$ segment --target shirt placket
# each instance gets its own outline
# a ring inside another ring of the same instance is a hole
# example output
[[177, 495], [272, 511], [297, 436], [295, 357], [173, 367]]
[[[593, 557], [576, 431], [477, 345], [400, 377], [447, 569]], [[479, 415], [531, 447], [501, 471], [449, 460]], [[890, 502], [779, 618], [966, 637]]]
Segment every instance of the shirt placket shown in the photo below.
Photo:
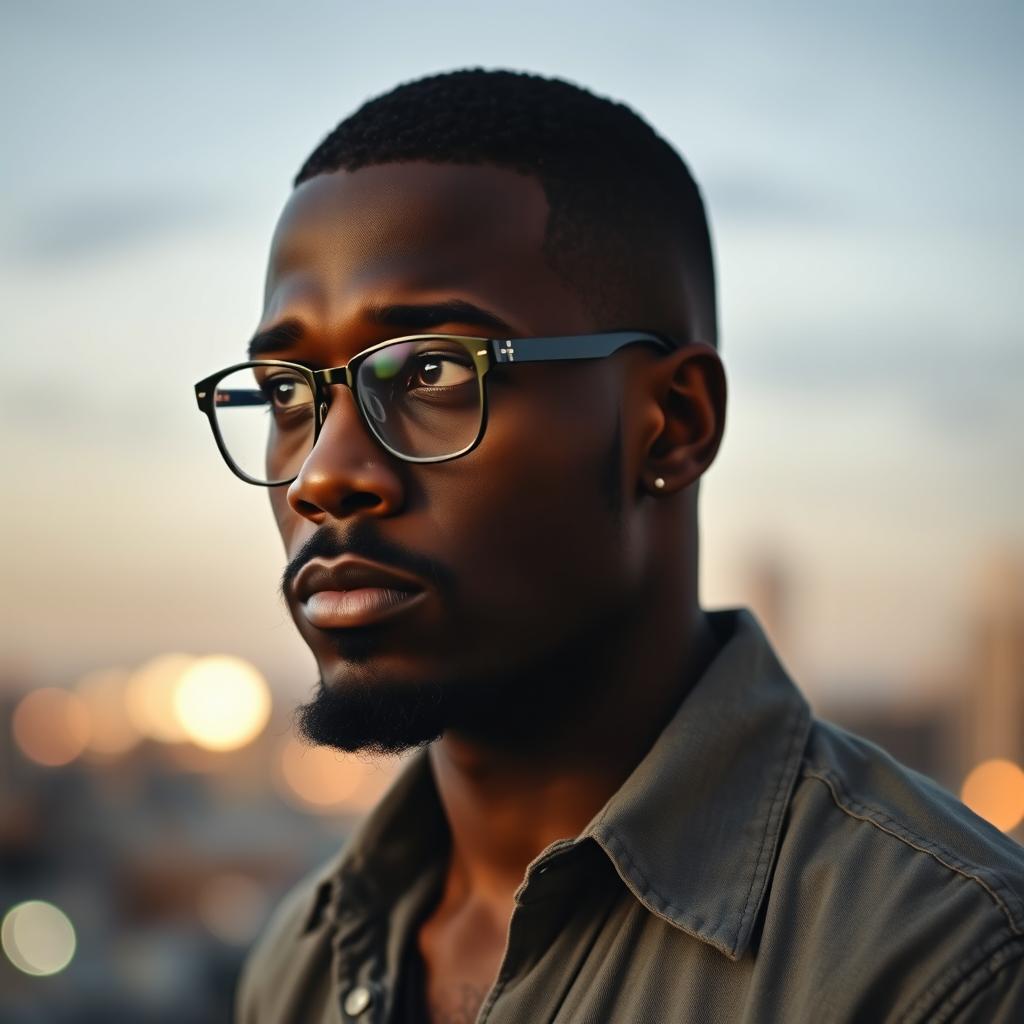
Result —
[[551, 931], [549, 913], [545, 905], [552, 869], [561, 862], [566, 863], [578, 840], [563, 840], [549, 846], [528, 866], [523, 882], [514, 895], [515, 903], [507, 932], [505, 949], [496, 979], [479, 1010], [475, 1024], [490, 1024], [500, 1013], [503, 994], [508, 986], [528, 970], [530, 959], [537, 956], [545, 935]]
[[387, 1009], [384, 948], [385, 938], [378, 922], [385, 920], [382, 915], [373, 912], [367, 894], [355, 888], [360, 880], [354, 878], [351, 889], [346, 886], [346, 905], [340, 909], [335, 906], [333, 917], [332, 959], [333, 1003], [343, 1024], [382, 1024]]

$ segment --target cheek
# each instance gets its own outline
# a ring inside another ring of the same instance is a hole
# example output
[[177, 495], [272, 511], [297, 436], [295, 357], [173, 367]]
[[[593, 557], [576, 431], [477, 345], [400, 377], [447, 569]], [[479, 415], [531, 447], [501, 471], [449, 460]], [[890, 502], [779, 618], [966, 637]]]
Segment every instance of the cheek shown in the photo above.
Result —
[[494, 408], [483, 443], [460, 466], [462, 500], [449, 512], [460, 524], [462, 535], [460, 562], [467, 567], [465, 585], [484, 608], [499, 606], [520, 618], [531, 602], [539, 607], [568, 594], [598, 600], [618, 583], [616, 560], [622, 552], [621, 533], [612, 495], [620, 489], [617, 396], [594, 388], [582, 400], [531, 402], [527, 409], [511, 403]]
[[268, 495], [272, 511], [287, 557], [289, 557], [294, 548], [293, 539], [296, 531], [303, 521], [293, 510], [287, 501], [287, 487], [268, 488]]

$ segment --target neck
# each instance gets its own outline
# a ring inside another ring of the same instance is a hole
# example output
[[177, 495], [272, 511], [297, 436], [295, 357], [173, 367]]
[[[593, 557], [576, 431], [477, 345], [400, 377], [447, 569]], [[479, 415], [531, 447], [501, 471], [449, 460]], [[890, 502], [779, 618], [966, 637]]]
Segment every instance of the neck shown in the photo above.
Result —
[[448, 898], [508, 907], [529, 863], [553, 841], [577, 836], [633, 770], [716, 653], [718, 645], [706, 615], [693, 600], [691, 614], [680, 624], [679, 605], [666, 601], [661, 612], [644, 618], [633, 631], [589, 658], [588, 700], [572, 714], [525, 747], [495, 746], [467, 736], [448, 732], [430, 748], [431, 765], [452, 838], [446, 893]]

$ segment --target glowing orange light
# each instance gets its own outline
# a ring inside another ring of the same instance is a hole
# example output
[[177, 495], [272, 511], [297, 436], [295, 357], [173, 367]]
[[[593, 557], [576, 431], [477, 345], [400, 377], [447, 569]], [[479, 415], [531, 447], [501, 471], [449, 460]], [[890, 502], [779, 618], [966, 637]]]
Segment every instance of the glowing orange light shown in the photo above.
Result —
[[393, 779], [396, 772], [394, 765], [378, 765], [328, 748], [307, 746], [291, 736], [280, 748], [278, 764], [281, 790], [286, 798], [304, 808], [324, 813], [340, 811], [363, 812], [373, 806]]
[[967, 776], [962, 787], [961, 798], [966, 805], [1003, 831], [1011, 831], [1024, 820], [1024, 771], [1014, 762], [1003, 759], [992, 759], [979, 764]]
[[161, 654], [144, 664], [132, 676], [127, 685], [125, 696], [128, 716], [138, 731], [144, 735], [162, 742], [183, 742], [188, 738], [175, 712], [174, 696], [179, 680], [196, 659], [180, 653]]
[[57, 688], [41, 688], [28, 693], [17, 705], [12, 718], [12, 728], [15, 741], [26, 757], [42, 765], [59, 766], [70, 763], [82, 753], [90, 737], [90, 719], [87, 706], [77, 694]]
[[131, 675], [123, 670], [106, 670], [89, 673], [78, 682], [76, 689], [88, 708], [92, 726], [88, 747], [91, 752], [109, 757], [123, 754], [136, 745], [141, 735], [127, 712], [126, 691]]
[[270, 717], [271, 699], [269, 688], [263, 677], [253, 666], [241, 659], [229, 656], [212, 656], [198, 659], [182, 674], [175, 689], [173, 703], [176, 716], [185, 733], [194, 743], [208, 750], [233, 750], [248, 744], [264, 729]]

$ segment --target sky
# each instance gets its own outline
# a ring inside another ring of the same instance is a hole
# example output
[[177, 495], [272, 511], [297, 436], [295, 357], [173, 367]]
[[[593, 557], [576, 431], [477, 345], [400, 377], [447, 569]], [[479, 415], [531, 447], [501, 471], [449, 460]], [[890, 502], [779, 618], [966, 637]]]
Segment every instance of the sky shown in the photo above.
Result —
[[135, 664], [160, 651], [227, 652], [253, 659], [283, 691], [306, 690], [314, 672], [275, 590], [284, 559], [263, 493], [232, 478], [222, 466], [192, 396], [191, 383], [236, 358], [258, 320], [268, 240], [294, 174], [318, 140], [365, 99], [411, 77], [462, 66], [508, 67], [564, 77], [629, 104], [681, 151], [703, 188], [715, 242], [729, 409], [724, 445], [701, 486], [702, 601], [708, 608], [750, 603], [756, 565], [777, 559], [791, 582], [784, 659], [810, 693], [845, 687], [870, 693], [925, 686], [961, 657], [986, 563], [1024, 549], [1024, 296], [1020, 284], [1024, 228], [1024, 142], [1019, 128], [1024, 8], [1012, 2], [720, 3], [404, 3], [50, 2], [4, 4], [0, 59], [5, 155], [0, 168], [0, 301], [4, 310], [7, 399], [0, 407], [5, 457], [2, 680], [62, 682], [89, 668]]

